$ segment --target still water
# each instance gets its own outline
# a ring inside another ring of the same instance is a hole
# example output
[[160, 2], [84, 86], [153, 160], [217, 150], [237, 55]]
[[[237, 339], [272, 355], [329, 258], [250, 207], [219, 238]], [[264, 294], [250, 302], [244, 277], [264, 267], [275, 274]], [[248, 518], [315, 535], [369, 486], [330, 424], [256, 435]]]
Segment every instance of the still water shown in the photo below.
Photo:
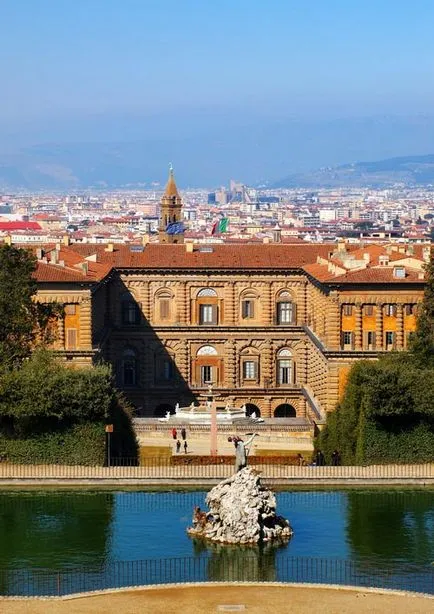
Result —
[[[277, 492], [277, 512], [290, 520], [295, 534], [287, 546], [264, 550], [228, 547], [210, 547], [191, 540], [184, 531], [190, 523], [194, 505], [204, 506], [205, 491], [165, 492], [135, 491], [0, 491], [0, 571], [3, 578], [24, 569], [34, 575], [40, 569], [74, 573], [84, 569], [107, 570], [119, 562], [187, 557], [196, 562], [206, 558], [206, 567], [200, 573], [200, 579], [225, 579], [228, 558], [256, 557], [255, 571], [271, 579], [279, 579], [289, 558], [296, 557], [344, 560], [376, 574], [386, 569], [402, 573], [402, 569], [434, 570], [434, 489], [294, 491]], [[131, 580], [125, 576], [122, 580], [127, 583]], [[185, 580], [185, 567], [181, 575]], [[134, 572], [126, 570], [124, 576]]]

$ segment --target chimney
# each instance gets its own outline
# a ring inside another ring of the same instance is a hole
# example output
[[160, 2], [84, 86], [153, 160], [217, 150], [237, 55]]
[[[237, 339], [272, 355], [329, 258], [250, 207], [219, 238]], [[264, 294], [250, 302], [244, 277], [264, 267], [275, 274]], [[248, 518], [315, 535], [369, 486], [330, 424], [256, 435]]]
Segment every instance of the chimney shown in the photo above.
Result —
[[193, 253], [194, 251], [194, 243], [192, 242], [187, 242], [185, 243], [186, 253]]
[[50, 251], [50, 263], [53, 264], [58, 264], [59, 257], [58, 259], [58, 257], [60, 249], [58, 252], [56, 245], [56, 249]]
[[114, 252], [114, 244], [112, 243], [108, 243], [105, 249], [106, 252]]
[[10, 246], [12, 245], [12, 239], [11, 235], [6, 235], [4, 238], [4, 244]]
[[70, 240], [69, 235], [65, 234], [62, 238], [62, 244], [65, 246], [69, 246], [70, 244]]
[[263, 238], [263, 243], [265, 244], [269, 244], [270, 242], [270, 237], [266, 236], [264, 237]]
[[80, 262], [80, 267], [83, 273], [83, 275], [87, 275], [88, 273], [88, 262], [86, 261], [81, 263]]

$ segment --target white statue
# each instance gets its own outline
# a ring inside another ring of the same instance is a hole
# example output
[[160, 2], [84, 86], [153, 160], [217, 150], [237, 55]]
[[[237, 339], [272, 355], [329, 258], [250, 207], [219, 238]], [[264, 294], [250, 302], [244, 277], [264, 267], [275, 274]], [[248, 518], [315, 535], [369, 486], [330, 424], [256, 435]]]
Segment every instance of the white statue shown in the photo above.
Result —
[[194, 411], [195, 405], [194, 407], [194, 402], [191, 402], [190, 409], [191, 412], [195, 412]]
[[226, 412], [228, 412], [229, 414], [230, 410], [230, 403], [228, 402], [225, 407]]
[[257, 417], [256, 413], [254, 410], [251, 414], [251, 419], [255, 420]]
[[168, 421], [169, 421], [171, 413], [170, 415], [170, 411], [167, 411], [165, 415], [165, 419]]
[[178, 414], [180, 409], [180, 405], [178, 401], [175, 406], [175, 414]]
[[246, 404], [243, 404], [241, 408], [241, 409], [246, 415], [247, 407], [246, 409]]

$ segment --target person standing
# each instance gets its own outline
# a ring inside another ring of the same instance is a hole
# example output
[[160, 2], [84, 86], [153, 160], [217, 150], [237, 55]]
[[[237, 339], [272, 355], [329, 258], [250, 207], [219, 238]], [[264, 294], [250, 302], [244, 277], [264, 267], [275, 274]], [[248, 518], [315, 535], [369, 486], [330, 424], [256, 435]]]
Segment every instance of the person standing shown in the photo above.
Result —
[[184, 442], [186, 439], [186, 431], [185, 427], [182, 427], [181, 432], [181, 436]]
[[184, 453], [187, 454], [187, 450], [188, 446], [186, 439], [184, 442]]
[[179, 439], [176, 442], [176, 452], [179, 453], [181, 448], [181, 443]]
[[177, 438], [177, 431], [175, 427], [173, 428], [172, 429], [172, 436], [175, 441]]

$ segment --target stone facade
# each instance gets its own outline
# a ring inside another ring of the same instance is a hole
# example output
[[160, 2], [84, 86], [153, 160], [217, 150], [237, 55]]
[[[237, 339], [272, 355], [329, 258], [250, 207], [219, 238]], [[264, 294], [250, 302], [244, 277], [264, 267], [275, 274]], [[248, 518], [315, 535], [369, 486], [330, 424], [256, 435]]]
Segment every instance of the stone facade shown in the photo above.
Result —
[[38, 248], [38, 301], [57, 301], [65, 305], [65, 316], [59, 321], [56, 348], [70, 364], [90, 364], [100, 358], [112, 363], [117, 383], [137, 408], [138, 413], [145, 416], [163, 415], [178, 403], [184, 407], [197, 400], [212, 381], [222, 406], [247, 406], [247, 410], [263, 417], [301, 417], [317, 421], [333, 410], [344, 389], [349, 368], [357, 358], [375, 359], [382, 352], [407, 349], [410, 334], [415, 330], [417, 306], [423, 298], [424, 280], [423, 266], [430, 253], [425, 246], [357, 246], [305, 244], [183, 244], [184, 234], [167, 235], [167, 225], [181, 221], [181, 201], [171, 172], [162, 202], [159, 244], [125, 246], [80, 244], [51, 246], [45, 251]]

